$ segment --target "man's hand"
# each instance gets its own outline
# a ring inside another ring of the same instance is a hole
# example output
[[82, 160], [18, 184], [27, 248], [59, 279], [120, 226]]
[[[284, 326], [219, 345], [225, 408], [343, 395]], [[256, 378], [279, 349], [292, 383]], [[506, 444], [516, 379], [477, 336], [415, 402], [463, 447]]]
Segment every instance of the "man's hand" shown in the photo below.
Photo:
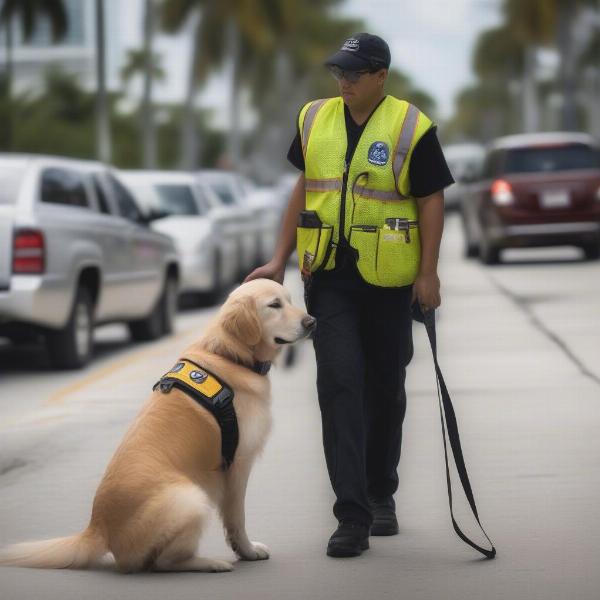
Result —
[[255, 269], [244, 279], [244, 283], [259, 278], [264, 278], [271, 279], [281, 284], [283, 283], [285, 271], [285, 264], [283, 265], [276, 261], [272, 260], [267, 263]]
[[440, 292], [440, 281], [437, 272], [431, 273], [419, 273], [413, 285], [411, 305], [417, 299], [423, 312], [439, 307], [441, 303]]

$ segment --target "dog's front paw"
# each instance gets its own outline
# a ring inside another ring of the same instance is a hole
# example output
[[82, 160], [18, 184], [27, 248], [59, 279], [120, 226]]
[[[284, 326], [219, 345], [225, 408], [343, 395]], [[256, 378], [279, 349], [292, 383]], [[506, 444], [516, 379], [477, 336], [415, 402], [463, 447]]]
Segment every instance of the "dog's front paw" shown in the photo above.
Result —
[[259, 542], [251, 542], [247, 548], [242, 549], [240, 548], [237, 550], [239, 555], [242, 560], [254, 561], [255, 560], [265, 560], [269, 558], [269, 550], [267, 546]]

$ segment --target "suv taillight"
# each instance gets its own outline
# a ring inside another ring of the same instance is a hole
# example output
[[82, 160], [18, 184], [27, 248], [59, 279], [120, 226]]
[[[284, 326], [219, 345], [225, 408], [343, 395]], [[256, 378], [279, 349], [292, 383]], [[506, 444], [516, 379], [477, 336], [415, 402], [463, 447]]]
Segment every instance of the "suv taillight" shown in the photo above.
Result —
[[514, 201], [514, 197], [511, 185], [507, 181], [500, 179], [493, 181], [491, 188], [491, 196], [494, 204], [503, 206], [512, 204]]
[[44, 272], [45, 255], [44, 238], [41, 232], [34, 230], [20, 230], [15, 233], [13, 247], [13, 273], [40, 274]]

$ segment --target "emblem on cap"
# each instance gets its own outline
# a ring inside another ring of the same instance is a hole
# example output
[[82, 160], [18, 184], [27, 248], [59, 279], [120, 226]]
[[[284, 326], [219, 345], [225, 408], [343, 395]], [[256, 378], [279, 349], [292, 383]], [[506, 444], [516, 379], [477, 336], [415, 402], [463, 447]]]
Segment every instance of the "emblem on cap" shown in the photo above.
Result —
[[202, 383], [207, 379], [208, 375], [206, 372], [198, 370], [194, 370], [189, 373], [189, 377], [196, 383]]
[[389, 149], [386, 143], [381, 141], [375, 141], [370, 147], [368, 153], [368, 162], [380, 166], [387, 164], [389, 157]]
[[342, 50], [354, 52], [358, 51], [360, 46], [359, 42], [360, 41], [355, 38], [348, 38], [344, 43], [341, 49]]

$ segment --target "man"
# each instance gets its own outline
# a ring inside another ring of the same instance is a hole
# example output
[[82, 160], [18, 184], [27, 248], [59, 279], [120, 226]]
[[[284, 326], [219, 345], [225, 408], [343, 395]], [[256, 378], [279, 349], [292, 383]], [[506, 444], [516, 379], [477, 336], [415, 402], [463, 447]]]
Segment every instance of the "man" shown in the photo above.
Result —
[[413, 355], [411, 305], [417, 300], [422, 310], [436, 309], [441, 303], [437, 263], [443, 227], [443, 188], [453, 182], [431, 121], [414, 106], [383, 93], [391, 57], [387, 43], [377, 36], [361, 33], [351, 37], [325, 64], [339, 83], [340, 97], [310, 102], [299, 111], [298, 130], [287, 157], [302, 172], [293, 191], [273, 259], [247, 276], [247, 280], [262, 276], [282, 282], [285, 266], [297, 240], [307, 307], [318, 323], [313, 339], [317, 362], [317, 384], [327, 468], [336, 498], [333, 511], [339, 523], [327, 546], [327, 555], [338, 557], [356, 556], [369, 547], [369, 535], [393, 535], [399, 532], [393, 495], [399, 486], [397, 473], [406, 403], [404, 385], [406, 368]]

